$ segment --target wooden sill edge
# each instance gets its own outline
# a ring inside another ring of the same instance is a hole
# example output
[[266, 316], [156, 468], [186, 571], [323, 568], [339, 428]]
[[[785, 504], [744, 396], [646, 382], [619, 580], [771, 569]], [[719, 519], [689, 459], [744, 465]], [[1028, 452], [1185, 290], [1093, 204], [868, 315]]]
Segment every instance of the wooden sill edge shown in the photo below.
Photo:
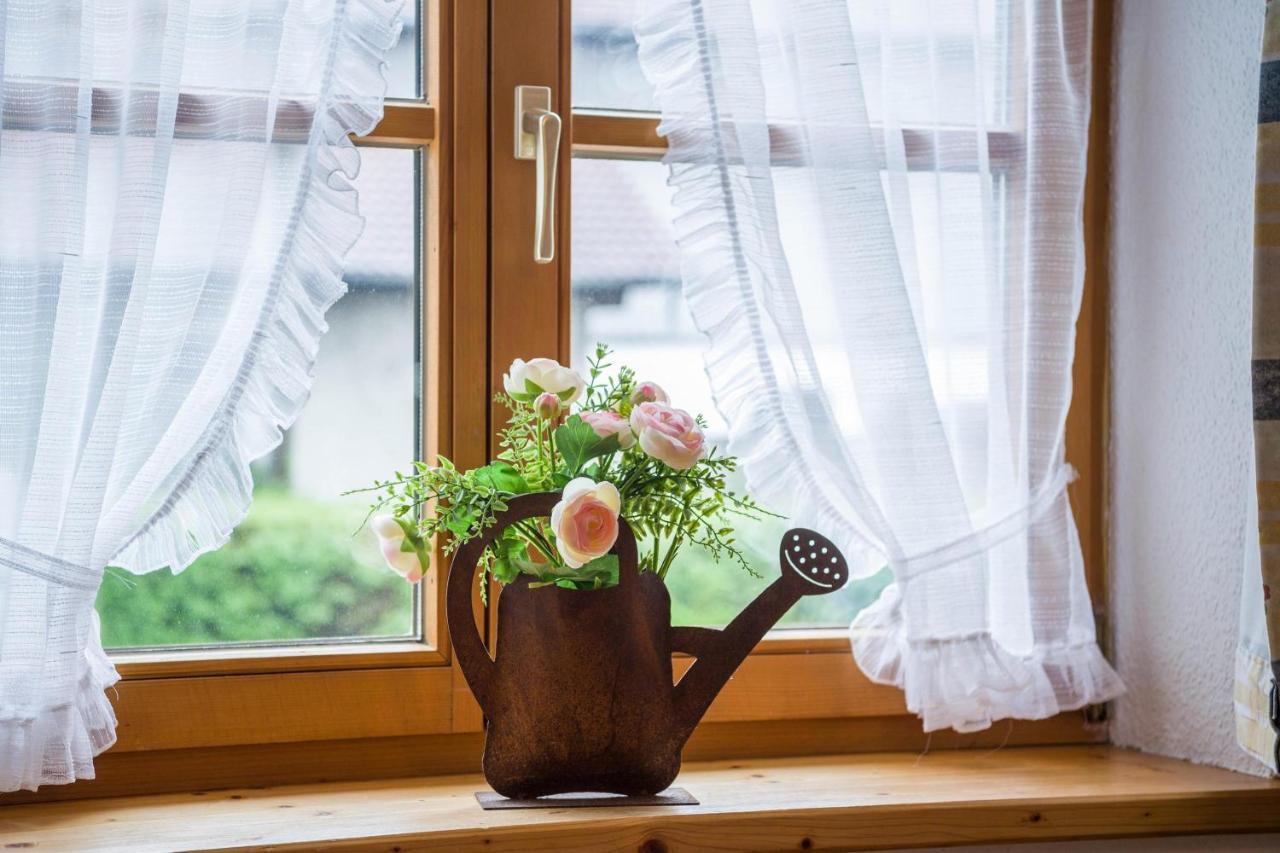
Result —
[[1107, 746], [1006, 748], [992, 752], [889, 753], [801, 758], [689, 763], [676, 782], [702, 800], [700, 806], [481, 811], [473, 794], [485, 787], [478, 776], [437, 777], [0, 807], [0, 845], [39, 849], [116, 850], [228, 849], [437, 850], [461, 851], [746, 849], [751, 850], [867, 850], [941, 845], [1246, 832], [1280, 832], [1280, 783]]

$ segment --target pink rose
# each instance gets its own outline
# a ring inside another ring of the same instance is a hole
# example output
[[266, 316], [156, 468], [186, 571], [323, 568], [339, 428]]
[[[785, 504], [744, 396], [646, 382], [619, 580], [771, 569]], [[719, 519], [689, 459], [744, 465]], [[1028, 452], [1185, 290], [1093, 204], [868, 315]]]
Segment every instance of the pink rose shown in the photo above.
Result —
[[378, 515], [370, 520], [370, 526], [379, 541], [380, 550], [387, 564], [391, 569], [411, 583], [416, 583], [422, 580], [429, 560], [425, 550], [425, 544], [416, 536], [410, 537], [399, 520], [389, 515]]
[[706, 454], [705, 437], [693, 418], [685, 411], [654, 402], [645, 402], [637, 405], [631, 412], [631, 427], [637, 436], [641, 449], [649, 456], [663, 462], [672, 468], [679, 470], [689, 469]]
[[665, 404], [669, 403], [669, 398], [666, 392], [657, 383], [646, 381], [638, 383], [631, 397], [631, 403], [636, 404], [647, 402], [653, 402]]
[[551, 527], [556, 537], [556, 547], [568, 567], [578, 568], [596, 558], [607, 554], [616, 541], [618, 534], [618, 514], [620, 510], [620, 496], [616, 487], [610, 482], [597, 483], [586, 477], [579, 477], [569, 482], [562, 491], [561, 500], [553, 507], [550, 518]]
[[622, 449], [630, 448], [635, 442], [635, 436], [627, 420], [617, 413], [612, 411], [588, 411], [580, 413], [581, 419], [593, 428], [596, 435], [603, 438], [612, 435], [616, 435]]

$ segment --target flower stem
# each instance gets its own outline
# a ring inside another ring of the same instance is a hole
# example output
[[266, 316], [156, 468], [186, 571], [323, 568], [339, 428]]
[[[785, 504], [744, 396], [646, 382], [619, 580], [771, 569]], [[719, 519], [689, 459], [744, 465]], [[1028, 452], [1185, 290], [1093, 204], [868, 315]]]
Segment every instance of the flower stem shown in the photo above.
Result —
[[647, 462], [642, 462], [626, 472], [621, 482], [617, 486], [620, 493], [625, 497], [635, 478], [647, 469]]
[[560, 561], [555, 550], [538, 529], [535, 523], [526, 520], [517, 523], [516, 526], [528, 542], [532, 545], [550, 561], [552, 565], [559, 565]]
[[673, 535], [666, 555], [657, 573], [660, 579], [664, 580], [674, 560], [680, 549], [681, 540], [678, 534]]

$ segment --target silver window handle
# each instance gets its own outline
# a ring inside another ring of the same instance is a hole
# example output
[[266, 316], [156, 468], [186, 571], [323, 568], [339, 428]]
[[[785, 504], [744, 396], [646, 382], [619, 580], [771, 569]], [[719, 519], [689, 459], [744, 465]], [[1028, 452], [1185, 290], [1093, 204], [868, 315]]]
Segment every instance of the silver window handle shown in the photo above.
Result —
[[554, 259], [555, 247], [555, 193], [558, 155], [561, 133], [561, 117], [551, 109], [551, 90], [548, 86], [516, 86], [515, 95], [515, 159], [535, 161], [535, 189], [534, 262], [540, 264], [550, 263]]

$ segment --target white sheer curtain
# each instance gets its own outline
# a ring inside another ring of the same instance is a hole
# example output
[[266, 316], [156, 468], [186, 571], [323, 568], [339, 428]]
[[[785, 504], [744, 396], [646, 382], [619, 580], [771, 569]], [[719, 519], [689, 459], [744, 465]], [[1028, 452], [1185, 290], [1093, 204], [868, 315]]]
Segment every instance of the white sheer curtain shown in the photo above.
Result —
[[276, 445], [304, 402], [327, 307], [343, 293], [342, 258], [363, 227], [350, 182], [360, 161], [346, 134], [369, 132], [382, 113], [382, 56], [398, 37], [398, 0], [0, 0], [0, 425], [0, 792], [93, 777], [92, 757], [114, 743], [115, 720], [104, 690], [118, 678], [101, 647], [93, 601], [107, 564], [142, 572], [167, 566], [176, 571], [223, 542], [247, 509], [252, 491], [248, 462]]
[[1003, 717], [1040, 718], [1115, 696], [1123, 687], [1097, 647], [1078, 539], [1067, 497], [1063, 437], [1071, 387], [1074, 329], [1083, 287], [1082, 203], [1089, 107], [1090, 5], [1082, 0], [652, 0], [637, 30], [642, 62], [656, 90], [675, 197], [685, 292], [697, 324], [710, 337], [706, 369], [752, 490], [763, 502], [839, 539], [866, 574], [889, 564], [896, 580], [852, 625], [854, 655], [870, 678], [899, 686], [926, 728], [980, 729]]

